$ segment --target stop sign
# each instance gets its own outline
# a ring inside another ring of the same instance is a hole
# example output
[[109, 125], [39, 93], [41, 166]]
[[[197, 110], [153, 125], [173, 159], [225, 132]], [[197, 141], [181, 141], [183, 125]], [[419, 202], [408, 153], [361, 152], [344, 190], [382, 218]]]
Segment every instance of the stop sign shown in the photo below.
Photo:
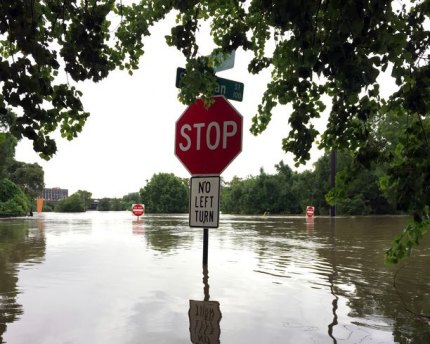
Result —
[[188, 107], [176, 122], [175, 133], [175, 154], [178, 158], [192, 175], [219, 175], [242, 150], [242, 124], [243, 120], [241, 114], [222, 96], [214, 96], [214, 102], [209, 108], [205, 108], [203, 101], [199, 99]]

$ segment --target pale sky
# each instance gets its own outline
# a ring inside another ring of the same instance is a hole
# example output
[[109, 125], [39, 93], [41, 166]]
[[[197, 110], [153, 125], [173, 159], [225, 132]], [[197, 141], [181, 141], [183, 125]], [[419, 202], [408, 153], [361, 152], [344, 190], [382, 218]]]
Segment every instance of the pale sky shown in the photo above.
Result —
[[[155, 173], [170, 172], [180, 177], [190, 178], [189, 173], [174, 154], [175, 122], [187, 107], [177, 100], [178, 90], [175, 86], [176, 68], [185, 66], [185, 60], [180, 52], [165, 43], [164, 35], [168, 34], [170, 26], [162, 22], [154, 27], [152, 36], [145, 39], [145, 54], [141, 60], [140, 69], [130, 76], [125, 71], [115, 71], [103, 81], [96, 84], [89, 82], [76, 85], [84, 94], [82, 98], [85, 109], [91, 114], [78, 138], [70, 141], [60, 138], [56, 139], [58, 150], [55, 156], [49, 161], [44, 161], [33, 151], [31, 142], [23, 138], [17, 147], [15, 158], [20, 161], [39, 163], [44, 169], [46, 187], [61, 187], [69, 190], [69, 195], [80, 189], [90, 191], [95, 198], [110, 197], [121, 197], [131, 192], [138, 192]], [[252, 57], [251, 53], [237, 50], [234, 68], [217, 74], [218, 76], [245, 83], [243, 102], [229, 101], [243, 115], [243, 151], [227, 168], [222, 175], [227, 181], [236, 176], [243, 178], [252, 175], [258, 175], [261, 167], [268, 173], [275, 173], [274, 165], [282, 160], [293, 168], [293, 156], [282, 151], [281, 144], [282, 138], [287, 136], [289, 129], [288, 122], [289, 108], [284, 106], [276, 108], [268, 128], [265, 132], [255, 138], [249, 131], [251, 120], [257, 109], [270, 76], [269, 71], [257, 76], [250, 75], [247, 70], [248, 63]], [[311, 162], [305, 167], [309, 168], [323, 154], [314, 148]], [[324, 128], [326, 118], [322, 118], [314, 122], [318, 129]], [[199, 53], [206, 54], [210, 52], [209, 45], [206, 52], [203, 42], [198, 43], [203, 48]]]

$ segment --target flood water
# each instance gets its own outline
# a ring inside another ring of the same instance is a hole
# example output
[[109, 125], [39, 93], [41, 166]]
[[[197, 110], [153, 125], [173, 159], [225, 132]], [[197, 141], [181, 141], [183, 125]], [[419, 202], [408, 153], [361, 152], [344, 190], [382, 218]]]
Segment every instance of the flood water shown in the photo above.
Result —
[[396, 266], [384, 266], [383, 254], [393, 238], [407, 221], [402, 217], [315, 218], [312, 224], [303, 217], [221, 216], [219, 229], [209, 229], [209, 259], [207, 272], [202, 269], [202, 229], [188, 227], [188, 215], [145, 215], [139, 223], [127, 212], [88, 212], [84, 214], [41, 214], [33, 218], [0, 220], [0, 343], [16, 344], [159, 343], [263, 343], [430, 343], [430, 325], [426, 316], [430, 316], [430, 239], [426, 239], [410, 259]]

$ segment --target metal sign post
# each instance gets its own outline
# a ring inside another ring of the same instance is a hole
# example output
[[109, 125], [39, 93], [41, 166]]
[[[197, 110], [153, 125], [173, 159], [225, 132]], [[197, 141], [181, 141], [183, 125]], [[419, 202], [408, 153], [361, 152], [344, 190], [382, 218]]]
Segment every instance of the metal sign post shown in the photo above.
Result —
[[207, 266], [208, 264], [208, 248], [209, 236], [209, 232], [208, 228], [204, 228], [203, 231], [203, 266]]

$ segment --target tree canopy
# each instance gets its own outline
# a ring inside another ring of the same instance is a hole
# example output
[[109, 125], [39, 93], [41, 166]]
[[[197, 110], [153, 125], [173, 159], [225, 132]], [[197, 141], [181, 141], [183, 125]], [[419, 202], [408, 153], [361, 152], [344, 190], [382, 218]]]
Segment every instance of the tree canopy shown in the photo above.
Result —
[[44, 172], [42, 168], [39, 164], [35, 163], [31, 164], [13, 160], [9, 167], [9, 174], [8, 178], [13, 182], [18, 185], [31, 200], [33, 200], [42, 195], [45, 184], [44, 183]]
[[[15, 187], [19, 187], [26, 196], [31, 204], [36, 197], [41, 195], [44, 187], [44, 172], [41, 166], [36, 163], [30, 164], [14, 160], [15, 154], [15, 148], [17, 141], [10, 133], [0, 133], [0, 180], [6, 179], [8, 182], [3, 182], [1, 186], [8, 189], [12, 189], [9, 183], [13, 183]], [[9, 212], [5, 210], [6, 206], [16, 207], [14, 203], [3, 204], [3, 213], [7, 214]], [[6, 192], [3, 196], [8, 195], [12, 198], [16, 195], [11, 192]], [[2, 202], [6, 202], [5, 198]], [[0, 192], [4, 192], [1, 189]]]
[[[47, 159], [55, 153], [56, 145], [50, 134], [58, 128], [64, 137], [71, 139], [80, 132], [89, 114], [83, 107], [80, 99], [81, 93], [74, 84], [59, 81], [57, 75], [64, 71], [72, 81], [101, 80], [116, 68], [132, 71], [138, 68], [140, 58], [144, 52], [144, 37], [150, 35], [149, 28], [172, 12], [177, 14], [177, 22], [165, 40], [183, 53], [187, 60], [187, 72], [182, 81], [179, 99], [188, 104], [201, 95], [207, 100], [216, 86], [213, 67], [219, 63], [217, 56], [241, 49], [253, 54], [248, 69], [255, 74], [270, 68], [272, 77], [254, 117], [251, 132], [257, 135], [265, 130], [277, 105], [292, 105], [282, 149], [294, 153], [297, 165], [309, 159], [311, 146], [318, 139], [321, 149], [348, 149], [354, 153], [357, 162], [367, 164], [375, 161], [389, 165], [382, 186], [396, 196], [398, 208], [413, 213], [416, 225], [399, 239], [396, 260], [404, 255], [426, 231], [428, 206], [430, 202], [430, 126], [428, 117], [430, 102], [428, 51], [430, 38], [428, 24], [430, 1], [350, 0], [281, 0], [277, 1], [259, 0], [205, 0], [144, 0], [131, 2], [110, 0], [49, 0], [33, 1], [19, 0], [0, 2], [0, 122], [18, 138], [26, 137], [33, 141], [34, 149]], [[199, 30], [204, 22], [209, 22], [215, 55], [199, 56]], [[379, 118], [400, 119], [395, 143], [380, 136]], [[380, 75], [385, 72], [394, 78], [397, 88], [391, 95], [382, 95]], [[322, 114], [328, 104], [329, 108], [328, 125], [324, 132], [319, 133], [312, 122]]]
[[7, 179], [0, 179], [0, 217], [24, 216], [28, 214], [29, 207], [27, 198], [23, 191], [14, 183]]
[[187, 212], [189, 196], [188, 187], [188, 181], [180, 178], [170, 173], [159, 173], [153, 175], [150, 180], [140, 191], [140, 196], [142, 201], [145, 205], [145, 209], [150, 213], [180, 213]]
[[64, 199], [59, 201], [57, 205], [55, 207], [55, 211], [60, 212], [84, 212], [86, 211], [85, 204], [85, 198], [82, 194], [81, 191], [79, 191]]
[[[388, 214], [400, 214], [393, 205], [394, 199], [380, 189], [378, 177], [381, 173], [379, 166], [374, 165], [369, 169], [362, 167], [351, 172], [352, 155], [348, 152], [337, 152], [338, 189], [330, 191], [331, 187], [329, 181], [329, 167], [330, 153], [325, 153], [316, 163], [313, 171], [294, 172], [282, 161], [275, 166], [277, 171], [275, 174], [267, 174], [261, 169], [259, 175], [249, 177], [245, 179], [234, 178], [229, 182], [224, 182], [221, 194], [221, 209], [225, 214], [305, 214], [308, 205], [314, 206], [316, 215], [328, 215], [330, 206], [329, 201], [335, 201], [337, 215], [365, 215]], [[345, 175], [354, 174], [351, 182], [345, 183]], [[334, 197], [333, 193], [337, 193]]]

